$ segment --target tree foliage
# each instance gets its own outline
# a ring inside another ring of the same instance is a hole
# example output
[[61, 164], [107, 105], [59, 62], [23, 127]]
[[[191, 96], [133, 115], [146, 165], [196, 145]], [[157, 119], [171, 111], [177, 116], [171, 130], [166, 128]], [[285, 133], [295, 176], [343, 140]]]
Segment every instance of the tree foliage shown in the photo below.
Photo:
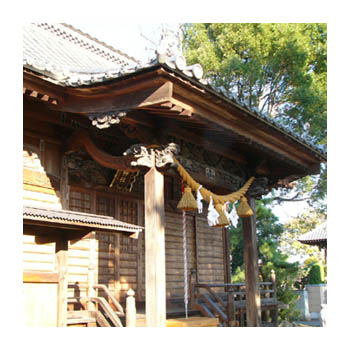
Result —
[[320, 284], [324, 283], [324, 272], [323, 265], [319, 263], [315, 263], [317, 264], [312, 265], [309, 272], [308, 277], [308, 283], [311, 284]]
[[[188, 63], [200, 63], [203, 67], [206, 77], [214, 88], [231, 98], [253, 110], [269, 115], [282, 125], [294, 132], [306, 137], [321, 145], [327, 145], [327, 24], [307, 23], [292, 24], [264, 23], [198, 23], [183, 25], [184, 49]], [[294, 199], [300, 200], [306, 193], [310, 205], [324, 200], [326, 195], [326, 167], [323, 167], [321, 176], [313, 177], [308, 177], [298, 182], [297, 195]], [[286, 193], [276, 193], [280, 200], [285, 199]], [[323, 201], [323, 210], [325, 206]]]
[[[300, 274], [300, 265], [297, 263], [292, 263], [288, 262], [288, 255], [282, 252], [280, 248], [283, 229], [283, 225], [279, 222], [278, 218], [274, 215], [269, 205], [271, 201], [266, 199], [256, 201], [256, 211], [257, 219], [256, 224], [258, 240], [258, 257], [261, 262], [260, 273], [260, 279], [266, 281], [271, 281], [271, 271], [274, 270], [276, 274], [278, 300], [282, 301], [291, 307], [287, 310], [283, 311], [280, 315], [283, 319], [291, 319], [295, 313], [293, 305], [294, 305], [296, 297], [292, 291], [294, 283]], [[232, 282], [245, 282], [243, 249], [243, 241], [242, 222], [236, 228], [230, 227], [232, 266]]]

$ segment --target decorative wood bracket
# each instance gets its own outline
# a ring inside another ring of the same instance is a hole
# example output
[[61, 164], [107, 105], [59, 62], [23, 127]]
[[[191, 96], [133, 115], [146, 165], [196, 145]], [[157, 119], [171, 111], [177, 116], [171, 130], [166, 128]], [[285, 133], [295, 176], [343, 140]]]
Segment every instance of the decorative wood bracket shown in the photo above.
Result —
[[124, 156], [133, 156], [137, 160], [131, 162], [131, 165], [136, 167], [141, 166], [145, 166], [151, 168], [155, 166], [159, 168], [166, 166], [168, 164], [173, 164], [175, 155], [179, 154], [180, 148], [176, 143], [170, 143], [164, 146], [153, 145], [147, 146], [143, 144], [137, 144], [132, 146], [124, 152]]
[[127, 156], [113, 156], [97, 148], [90, 138], [86, 131], [81, 130], [74, 133], [67, 142], [66, 146], [69, 151], [74, 150], [79, 150], [80, 148], [84, 148], [94, 160], [102, 166], [108, 168], [118, 170], [122, 170], [130, 172], [135, 172], [139, 171], [129, 163], [134, 160], [133, 156], [125, 157]]
[[100, 129], [108, 128], [112, 125], [115, 124], [119, 124], [122, 118], [126, 116], [126, 111], [111, 111], [113, 112], [103, 113], [93, 113], [88, 115], [88, 116], [91, 121], [93, 126], [95, 126]]

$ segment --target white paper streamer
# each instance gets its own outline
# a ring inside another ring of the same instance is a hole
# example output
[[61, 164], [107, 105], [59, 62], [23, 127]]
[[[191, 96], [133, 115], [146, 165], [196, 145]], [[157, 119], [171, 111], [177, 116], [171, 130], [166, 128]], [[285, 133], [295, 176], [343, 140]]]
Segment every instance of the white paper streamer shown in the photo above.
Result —
[[238, 224], [239, 220], [239, 216], [237, 214], [236, 209], [234, 204], [232, 204], [232, 209], [230, 213], [229, 214], [226, 210], [226, 203], [224, 207], [224, 212], [226, 216], [233, 226], [236, 228]]
[[215, 226], [218, 222], [219, 215], [214, 206], [213, 203], [212, 197], [210, 197], [210, 201], [208, 209], [208, 214], [207, 218], [209, 226]]
[[202, 213], [203, 209], [203, 203], [202, 205], [203, 196], [201, 194], [200, 190], [202, 186], [203, 185], [200, 185], [197, 191], [197, 199], [198, 213]]

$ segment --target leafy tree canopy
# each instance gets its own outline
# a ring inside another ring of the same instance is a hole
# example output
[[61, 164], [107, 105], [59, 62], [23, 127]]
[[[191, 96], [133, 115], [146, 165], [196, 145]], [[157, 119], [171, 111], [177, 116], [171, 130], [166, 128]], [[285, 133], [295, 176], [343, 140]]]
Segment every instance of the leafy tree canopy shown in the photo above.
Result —
[[[327, 25], [312, 23], [301, 24], [255, 23], [197, 23], [183, 25], [183, 47], [187, 60], [190, 64], [198, 63], [202, 65], [207, 78], [213, 87], [240, 103], [247, 105], [250, 109], [269, 115], [291, 131], [308, 138], [321, 145], [326, 145], [327, 141]], [[309, 204], [316, 204], [325, 211], [326, 183], [326, 166], [323, 166], [321, 176], [308, 177], [298, 182], [293, 200], [305, 199], [306, 192]], [[275, 194], [281, 201], [287, 198], [284, 192]]]
[[[260, 278], [265, 281], [271, 280], [271, 270], [274, 270], [276, 274], [277, 290], [278, 300], [288, 304], [291, 308], [280, 313], [280, 316], [284, 319], [288, 319], [292, 318], [295, 312], [293, 307], [296, 298], [292, 291], [294, 283], [302, 272], [299, 263], [292, 263], [288, 261], [288, 256], [281, 248], [281, 241], [284, 228], [272, 211], [270, 207], [270, 200], [264, 199], [256, 201], [256, 211], [257, 219], [256, 224], [258, 240], [258, 256], [261, 261], [260, 274]], [[243, 249], [243, 243], [242, 222], [236, 228], [230, 227], [231, 248], [232, 262], [232, 282], [245, 282]]]

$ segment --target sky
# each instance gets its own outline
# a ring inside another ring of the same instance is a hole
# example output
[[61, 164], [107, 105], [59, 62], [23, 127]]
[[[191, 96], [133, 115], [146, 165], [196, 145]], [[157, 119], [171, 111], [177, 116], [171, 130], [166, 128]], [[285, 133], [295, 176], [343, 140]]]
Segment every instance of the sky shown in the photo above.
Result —
[[[148, 57], [152, 56], [154, 50], [159, 43], [160, 35], [161, 23], [140, 23], [130, 22], [120, 23], [116, 22], [114, 23], [106, 22], [106, 23], [75, 20], [69, 23], [74, 27], [110, 45], [143, 62], [146, 62]], [[175, 26], [177, 24], [170, 24], [170, 28]]]

